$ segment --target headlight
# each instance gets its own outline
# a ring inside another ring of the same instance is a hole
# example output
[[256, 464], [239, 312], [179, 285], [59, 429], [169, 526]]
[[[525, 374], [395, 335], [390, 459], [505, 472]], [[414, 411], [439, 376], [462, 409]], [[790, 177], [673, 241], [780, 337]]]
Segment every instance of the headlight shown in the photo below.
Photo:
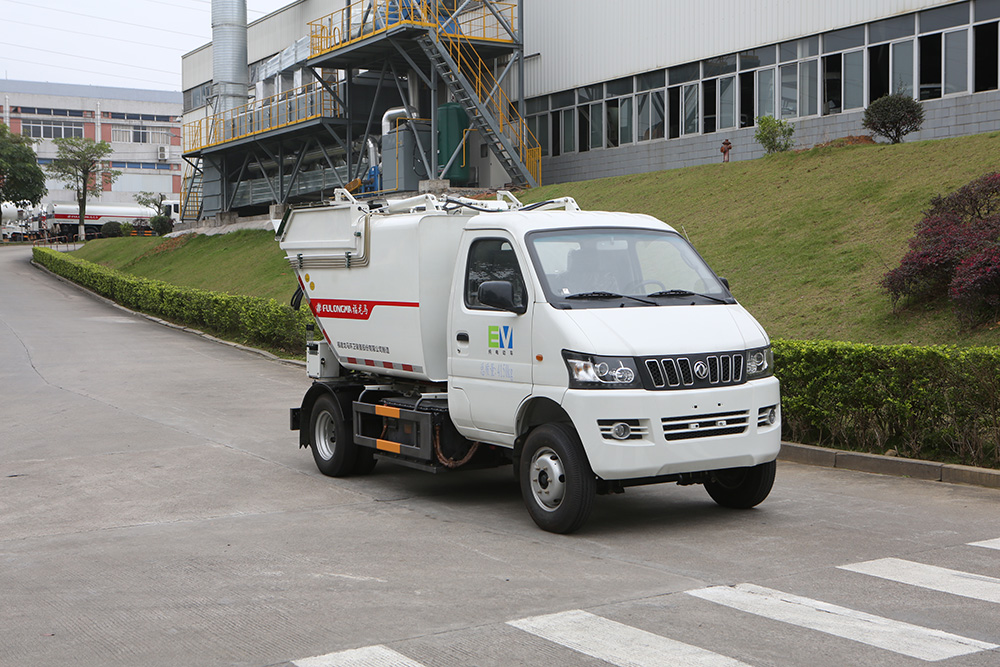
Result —
[[567, 351], [563, 351], [563, 356], [568, 368], [569, 376], [569, 387], [578, 389], [585, 388], [615, 389], [642, 388], [634, 360], [630, 357], [608, 357], [585, 354]]
[[747, 351], [746, 362], [746, 374], [747, 380], [751, 380], [760, 379], [774, 375], [774, 362], [772, 348], [768, 345], [767, 347], [751, 349]]

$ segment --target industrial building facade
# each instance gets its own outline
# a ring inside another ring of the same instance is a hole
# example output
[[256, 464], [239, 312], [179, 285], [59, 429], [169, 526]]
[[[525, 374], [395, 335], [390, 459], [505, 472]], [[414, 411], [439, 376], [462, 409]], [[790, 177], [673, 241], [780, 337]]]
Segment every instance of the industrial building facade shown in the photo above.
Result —
[[[212, 43], [183, 56], [185, 156], [212, 162], [220, 180], [211, 211], [224, 212], [261, 199], [287, 203], [345, 184], [380, 159], [383, 173], [399, 174], [400, 134], [394, 141], [392, 170], [385, 167], [386, 136], [379, 136], [378, 120], [391, 106], [402, 105], [414, 144], [405, 154], [423, 179], [443, 176], [445, 163], [467, 166], [464, 184], [483, 186], [563, 182], [719, 161], [723, 138], [733, 142], [732, 160], [758, 158], [763, 152], [753, 139], [755, 119], [766, 114], [793, 122], [796, 145], [807, 146], [851, 134], [860, 134], [864, 107], [887, 92], [903, 92], [923, 101], [927, 119], [918, 140], [1000, 130], [1000, 95], [998, 91], [1000, 0], [846, 0], [836, 3], [779, 0], [690, 2], [654, 0], [611, 3], [588, 0], [446, 0], [299, 0], [251, 24], [247, 32], [247, 107], [221, 121], [213, 100]], [[465, 97], [493, 98], [490, 86], [467, 85], [481, 75], [469, 72], [460, 53], [433, 45], [449, 43], [466, 30], [507, 99], [492, 115]], [[463, 105], [470, 119], [459, 150], [430, 150], [445, 122], [434, 115], [449, 101]], [[313, 143], [300, 138], [301, 151], [280, 139], [314, 118]], [[493, 130], [514, 125], [525, 145], [511, 147]], [[277, 98], [298, 100], [294, 109], [285, 102], [283, 115], [260, 116]], [[368, 157], [359, 142], [382, 139]], [[342, 131], [333, 129], [337, 118], [349, 118]], [[401, 179], [384, 189], [405, 189]], [[256, 172], [259, 181], [240, 185]], [[506, 30], [489, 36], [494, 24]]]
[[[0, 118], [14, 133], [34, 137], [38, 164], [45, 166], [58, 154], [53, 139], [67, 137], [84, 137], [109, 143], [113, 149], [110, 166], [122, 173], [114, 183], [107, 186], [95, 203], [135, 205], [133, 196], [141, 191], [165, 194], [167, 199], [178, 199], [181, 189], [181, 95], [176, 92], [0, 79]], [[48, 195], [43, 202], [76, 204], [76, 193], [65, 189], [62, 182], [47, 177]]]

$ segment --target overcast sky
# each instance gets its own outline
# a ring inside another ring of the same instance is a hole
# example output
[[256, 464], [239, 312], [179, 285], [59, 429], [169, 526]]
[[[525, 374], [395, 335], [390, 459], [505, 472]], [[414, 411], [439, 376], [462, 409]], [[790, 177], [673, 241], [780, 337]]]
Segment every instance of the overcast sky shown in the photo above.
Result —
[[[10, 79], [179, 91], [181, 87], [181, 55], [211, 41], [211, 0], [0, 0], [0, 76]], [[287, 4], [292, 0], [247, 0], [249, 23]]]

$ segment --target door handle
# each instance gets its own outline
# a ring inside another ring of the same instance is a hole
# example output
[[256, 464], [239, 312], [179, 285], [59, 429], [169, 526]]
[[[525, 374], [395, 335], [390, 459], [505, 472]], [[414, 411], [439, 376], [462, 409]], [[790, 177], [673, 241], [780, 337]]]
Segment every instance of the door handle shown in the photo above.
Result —
[[468, 343], [469, 341], [469, 337], [468, 333], [464, 332], [461, 332], [457, 334], [457, 341], [460, 342]]

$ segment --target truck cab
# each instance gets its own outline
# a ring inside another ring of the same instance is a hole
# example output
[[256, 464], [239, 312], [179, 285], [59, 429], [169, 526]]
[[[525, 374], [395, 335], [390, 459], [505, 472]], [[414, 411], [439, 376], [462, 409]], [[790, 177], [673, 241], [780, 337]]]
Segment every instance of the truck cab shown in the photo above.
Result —
[[[342, 194], [334, 205], [292, 212], [277, 230], [324, 337], [309, 350], [315, 382], [291, 419], [322, 471], [332, 476], [370, 470], [379, 458], [434, 472], [512, 463], [529, 514], [541, 528], [566, 534], [583, 526], [598, 494], [620, 492], [629, 486], [662, 482], [704, 485], [716, 503], [745, 509], [764, 501], [772, 486], [780, 440], [780, 401], [768, 336], [681, 234], [655, 218], [637, 214], [583, 211], [570, 199], [524, 206], [508, 195], [492, 205], [426, 197], [374, 211]], [[334, 265], [320, 256], [340, 252], [349, 258]], [[348, 212], [334, 228], [337, 207]]]

